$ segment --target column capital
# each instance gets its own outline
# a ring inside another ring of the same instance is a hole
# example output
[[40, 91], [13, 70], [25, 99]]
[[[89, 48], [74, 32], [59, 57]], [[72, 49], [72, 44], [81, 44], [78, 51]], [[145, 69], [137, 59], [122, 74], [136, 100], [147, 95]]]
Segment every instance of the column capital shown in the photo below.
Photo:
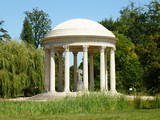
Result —
[[109, 50], [109, 48], [106, 48], [105, 51], [108, 52]]
[[45, 48], [44, 51], [45, 51], [45, 55], [49, 55], [50, 53], [49, 49]]
[[52, 48], [51, 46], [50, 51], [53, 52], [55, 51], [53, 46]]
[[113, 48], [110, 48], [110, 53], [112, 53], [116, 51], [115, 47], [111, 47]]
[[107, 58], [108, 50], [109, 49], [106, 49], [105, 51], [105, 55]]
[[67, 46], [63, 46], [63, 47], [65, 50], [65, 52], [69, 52], [69, 46], [65, 45]]
[[90, 46], [87, 45], [83, 45], [83, 51], [86, 52], [88, 51], [88, 47]]
[[44, 51], [48, 51], [50, 49], [46, 47], [45, 46]]
[[115, 52], [115, 48], [111, 48], [110, 51], [111, 54]]
[[58, 51], [59, 54], [62, 54], [64, 52], [62, 51]]
[[94, 54], [93, 50], [92, 52], [91, 50], [89, 53], [90, 56], [93, 56]]
[[73, 51], [75, 52], [72, 52], [74, 56], [77, 56], [78, 52], [77, 51]]
[[104, 51], [106, 47], [107, 46], [101, 46], [100, 49], [101, 52], [105, 52]]

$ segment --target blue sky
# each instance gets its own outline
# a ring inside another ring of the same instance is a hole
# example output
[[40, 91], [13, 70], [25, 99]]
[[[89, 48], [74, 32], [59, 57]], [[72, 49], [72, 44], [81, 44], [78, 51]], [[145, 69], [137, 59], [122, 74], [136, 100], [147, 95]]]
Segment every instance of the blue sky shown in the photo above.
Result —
[[24, 13], [26, 11], [32, 11], [32, 9], [38, 7], [39, 10], [43, 10], [45, 12], [49, 14], [50, 18], [52, 21], [52, 28], [64, 21], [74, 18], [85, 18], [90, 19], [96, 21], [100, 21], [106, 18], [110, 18], [111, 16], [114, 20], [115, 19], [120, 16], [119, 12], [121, 8], [128, 5], [130, 1], [132, 1], [136, 3], [136, 5], [142, 5], [147, 4], [151, 1], [150, 0], [1, 0], [0, 15], [0, 20], [4, 20], [5, 22], [3, 26], [8, 32], [12, 38], [12, 39], [19, 40], [19, 38], [22, 28], [23, 21], [25, 16]]

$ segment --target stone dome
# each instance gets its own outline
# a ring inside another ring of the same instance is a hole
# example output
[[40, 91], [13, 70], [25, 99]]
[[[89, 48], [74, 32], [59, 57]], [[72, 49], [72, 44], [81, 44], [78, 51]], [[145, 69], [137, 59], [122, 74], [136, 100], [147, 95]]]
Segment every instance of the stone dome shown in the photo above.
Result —
[[97, 22], [87, 19], [73, 19], [66, 21], [58, 25], [53, 29], [51, 31], [45, 38], [46, 39], [48, 39], [56, 37], [65, 37], [63, 36], [69, 37], [73, 37], [78, 36], [78, 37], [82, 36], [83, 37], [85, 36], [90, 37], [94, 37], [94, 36], [98, 37], [102, 37], [116, 39], [114, 34], [103, 26]]

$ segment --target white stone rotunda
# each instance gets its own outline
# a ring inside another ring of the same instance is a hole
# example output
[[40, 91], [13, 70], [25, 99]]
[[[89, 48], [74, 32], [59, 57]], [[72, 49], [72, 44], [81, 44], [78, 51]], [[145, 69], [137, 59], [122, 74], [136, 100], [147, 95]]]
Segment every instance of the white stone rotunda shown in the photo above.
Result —
[[[70, 92], [70, 73], [69, 52], [73, 52], [74, 72], [74, 89], [76, 92], [77, 88], [77, 79], [78, 81], [77, 74], [77, 56], [78, 52], [83, 52], [83, 91], [88, 91], [92, 89], [93, 92], [94, 86], [94, 61], [93, 57], [95, 52], [100, 52], [100, 91], [107, 91], [116, 92], [115, 68], [115, 46], [117, 39], [113, 33], [100, 24], [94, 21], [86, 19], [72, 19], [58, 25], [44, 38], [45, 54], [45, 90], [50, 92], [52, 93], [56, 92], [55, 85], [56, 84], [55, 79], [55, 52], [59, 53], [58, 54], [58, 91], [65, 92]], [[110, 54], [110, 90], [108, 90], [108, 82], [107, 59], [107, 54]], [[64, 54], [64, 66], [63, 68], [62, 57]], [[89, 58], [90, 62], [87, 62]]]

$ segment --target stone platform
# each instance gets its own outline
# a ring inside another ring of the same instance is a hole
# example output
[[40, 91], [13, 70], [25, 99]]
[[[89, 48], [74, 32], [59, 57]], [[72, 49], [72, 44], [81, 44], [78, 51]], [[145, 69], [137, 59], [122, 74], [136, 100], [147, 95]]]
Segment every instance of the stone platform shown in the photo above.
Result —
[[47, 92], [49, 93], [44, 93], [40, 94], [30, 97], [23, 97], [11, 99], [7, 99], [10, 101], [43, 101], [54, 100], [58, 100], [63, 99], [67, 97], [77, 97], [85, 95], [102, 95], [100, 94], [105, 95], [111, 97], [118, 97], [122, 96], [127, 98], [129, 100], [133, 100], [137, 98], [139, 98], [143, 100], [153, 100], [156, 98], [152, 96], [134, 96], [124, 95], [120, 93], [107, 92], [101, 93], [103, 92]]

